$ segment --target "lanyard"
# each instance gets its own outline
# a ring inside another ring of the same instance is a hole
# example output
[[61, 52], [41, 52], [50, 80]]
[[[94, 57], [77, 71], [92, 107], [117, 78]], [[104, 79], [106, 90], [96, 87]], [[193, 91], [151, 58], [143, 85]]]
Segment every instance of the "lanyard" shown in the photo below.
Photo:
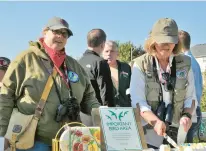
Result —
[[65, 61], [63, 63], [63, 67], [64, 73], [61, 72], [59, 68], [58, 68], [54, 65], [56, 69], [64, 81], [67, 86], [68, 89], [70, 89], [70, 83], [68, 77], [68, 71]]
[[60, 70], [60, 69], [55, 66], [55, 67], [62, 78], [66, 85], [69, 91], [69, 96], [72, 97], [73, 95], [71, 88], [70, 82], [68, 76], [68, 69], [66, 65], [66, 63], [64, 60], [63, 65], [64, 75]]

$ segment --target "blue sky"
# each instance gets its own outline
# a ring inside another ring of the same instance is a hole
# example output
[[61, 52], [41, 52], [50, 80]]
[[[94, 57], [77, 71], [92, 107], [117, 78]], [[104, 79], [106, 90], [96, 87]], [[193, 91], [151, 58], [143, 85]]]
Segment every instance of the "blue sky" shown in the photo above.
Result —
[[0, 26], [1, 56], [6, 56], [12, 59], [22, 51], [28, 47], [28, 42], [32, 40], [36, 40], [41, 36], [41, 32], [48, 19], [54, 16], [58, 16], [67, 20], [74, 34], [74, 36], [69, 39], [66, 48], [67, 54], [76, 57], [80, 57], [87, 47], [86, 40], [87, 32], [93, 28], [101, 28], [106, 32], [108, 40], [118, 40], [122, 42], [130, 41], [137, 46], [144, 43], [144, 41], [149, 31], [156, 20], [163, 17], [169, 17], [175, 19], [180, 29], [188, 31], [191, 35], [192, 41], [192, 45], [206, 43], [206, 21], [205, 17], [206, 11], [206, 2], [162, 2], [142, 2], [138, 1], [134, 2], [83, 2], [73, 2], [69, 1], [57, 2], [5, 2], [0, 2]]

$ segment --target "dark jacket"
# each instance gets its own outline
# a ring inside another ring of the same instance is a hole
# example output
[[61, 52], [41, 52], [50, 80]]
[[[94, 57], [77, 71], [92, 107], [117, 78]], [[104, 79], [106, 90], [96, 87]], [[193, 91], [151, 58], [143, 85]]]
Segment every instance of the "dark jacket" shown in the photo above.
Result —
[[106, 63], [108, 62], [102, 58], [95, 52], [90, 50], [86, 50], [82, 58], [80, 58], [79, 62], [82, 66], [87, 72], [89, 76], [93, 87], [96, 93], [96, 97], [101, 104], [111, 106], [109, 107], [115, 106], [113, 98], [113, 86], [111, 78], [111, 73], [109, 67], [110, 66]]
[[131, 68], [128, 64], [123, 62], [117, 61], [118, 67], [118, 78], [119, 83], [118, 90], [114, 87], [114, 94], [115, 104], [122, 107], [131, 107], [131, 100], [129, 91], [131, 75]]

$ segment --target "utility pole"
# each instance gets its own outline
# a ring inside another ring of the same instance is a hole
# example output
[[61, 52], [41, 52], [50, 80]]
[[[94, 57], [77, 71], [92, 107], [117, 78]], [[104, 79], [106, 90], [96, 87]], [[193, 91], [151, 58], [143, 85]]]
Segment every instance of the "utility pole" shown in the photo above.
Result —
[[136, 49], [133, 47], [131, 47], [130, 54], [131, 62], [133, 58], [133, 51]]

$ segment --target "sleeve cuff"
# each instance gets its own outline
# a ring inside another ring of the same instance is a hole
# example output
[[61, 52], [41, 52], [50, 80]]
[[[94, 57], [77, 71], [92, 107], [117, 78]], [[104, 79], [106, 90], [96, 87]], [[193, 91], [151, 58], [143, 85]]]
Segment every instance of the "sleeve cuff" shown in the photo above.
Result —
[[185, 100], [184, 104], [184, 108], [191, 108], [193, 100], [195, 100], [195, 107], [192, 114], [193, 116], [195, 114], [198, 103], [196, 99], [188, 99], [186, 100]]
[[147, 111], [151, 111], [151, 107], [147, 105], [140, 105], [140, 111], [143, 112]]

